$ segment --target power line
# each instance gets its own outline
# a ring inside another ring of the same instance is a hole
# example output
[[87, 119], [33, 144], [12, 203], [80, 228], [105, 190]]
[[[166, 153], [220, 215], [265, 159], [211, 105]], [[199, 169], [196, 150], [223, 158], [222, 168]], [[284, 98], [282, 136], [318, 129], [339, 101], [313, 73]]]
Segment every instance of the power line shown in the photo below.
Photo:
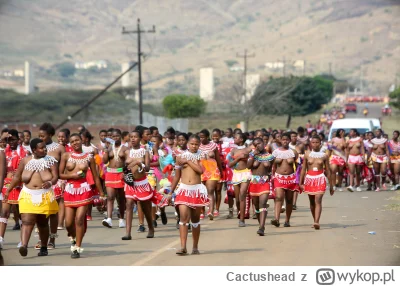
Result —
[[133, 63], [126, 71], [121, 74], [112, 82], [101, 91], [95, 96], [75, 112], [71, 115], [66, 118], [68, 119], [66, 119], [55, 128], [58, 129], [59, 129], [74, 117], [78, 114], [84, 110], [95, 101], [100, 97], [112, 86], [117, 82], [126, 74], [132, 70], [137, 64], [138, 63]]
[[138, 81], [139, 101], [139, 124], [143, 124], [143, 107], [142, 88], [142, 80], [141, 59], [142, 54], [141, 49], [141, 34], [148, 33], [154, 33], [156, 32], [155, 27], [155, 25], [153, 25], [153, 29], [145, 31], [146, 30], [141, 30], [140, 25], [140, 20], [138, 17], [137, 22], [137, 28], [136, 30], [128, 31], [123, 26], [122, 33], [123, 34], [136, 34], [138, 35], [137, 39], [138, 43]]

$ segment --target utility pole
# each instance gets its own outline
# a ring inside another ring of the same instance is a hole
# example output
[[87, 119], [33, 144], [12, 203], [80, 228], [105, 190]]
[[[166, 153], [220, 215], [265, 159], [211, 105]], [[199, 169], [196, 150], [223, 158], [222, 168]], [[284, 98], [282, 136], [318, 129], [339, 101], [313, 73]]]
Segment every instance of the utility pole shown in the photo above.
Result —
[[155, 26], [154, 24], [152, 30], [141, 30], [140, 25], [140, 20], [138, 17], [137, 22], [137, 28], [136, 30], [128, 31], [123, 26], [122, 33], [123, 34], [138, 34], [138, 82], [139, 102], [139, 124], [143, 124], [143, 106], [142, 87], [141, 58], [142, 54], [141, 49], [141, 34], [144, 33], [156, 33]]
[[332, 64], [333, 63], [329, 62], [329, 75], [332, 75]]
[[247, 84], [246, 80], [247, 72], [247, 58], [255, 57], [255, 54], [248, 54], [247, 48], [246, 50], [245, 48], [243, 56], [242, 54], [241, 56], [238, 52], [237, 55], [238, 58], [243, 58], [244, 60], [244, 89], [245, 97], [246, 99], [247, 89]]
[[254, 53], [250, 54], [249, 55], [247, 49], [245, 49], [243, 55], [241, 55], [238, 53], [237, 52], [237, 57], [239, 58], [243, 58], [244, 60], [244, 80], [243, 84], [244, 92], [244, 101], [245, 109], [244, 107], [245, 115], [245, 122], [246, 124], [245, 129], [248, 129], [249, 122], [249, 115], [247, 103], [247, 77], [247, 58], [251, 58], [256, 56], [255, 55]]
[[304, 60], [303, 67], [303, 76], [305, 76], [306, 72], [306, 60]]

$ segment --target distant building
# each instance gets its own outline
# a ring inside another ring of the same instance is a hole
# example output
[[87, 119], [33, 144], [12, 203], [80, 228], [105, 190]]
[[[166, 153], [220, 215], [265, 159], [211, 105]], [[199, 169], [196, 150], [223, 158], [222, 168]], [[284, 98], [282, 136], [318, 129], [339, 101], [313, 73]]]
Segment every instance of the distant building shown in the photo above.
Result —
[[265, 62], [265, 67], [269, 69], [283, 69], [283, 68], [285, 64], [282, 62], [267, 62], [266, 64]]
[[31, 65], [27, 60], [25, 63], [25, 94], [30, 94], [34, 92], [35, 90], [34, 77], [34, 73], [33, 69]]
[[303, 70], [305, 65], [305, 64], [304, 60], [297, 60], [293, 63], [293, 67], [297, 69], [298, 70]]
[[213, 68], [203, 68], [201, 69], [200, 70], [200, 97], [205, 100], [208, 101], [212, 101], [214, 98], [214, 92], [215, 94], [214, 85]]
[[249, 100], [253, 97], [254, 94], [256, 89], [260, 82], [260, 74], [249, 74], [247, 75], [246, 76], [246, 99]]
[[13, 75], [16, 77], [24, 77], [24, 70], [14, 70]]
[[106, 69], [108, 66], [107, 62], [104, 60], [97, 60], [99, 61], [81, 62], [75, 62], [75, 68], [78, 69], [89, 69], [93, 67], [95, 67], [98, 69]]
[[235, 72], [244, 71], [244, 67], [240, 66], [232, 66], [230, 69], [230, 71]]
[[[121, 83], [122, 87], [129, 87], [130, 85], [130, 71], [121, 78]], [[131, 64], [129, 62], [127, 63], [122, 63], [121, 66], [121, 72], [124, 72], [129, 69], [129, 68]]]

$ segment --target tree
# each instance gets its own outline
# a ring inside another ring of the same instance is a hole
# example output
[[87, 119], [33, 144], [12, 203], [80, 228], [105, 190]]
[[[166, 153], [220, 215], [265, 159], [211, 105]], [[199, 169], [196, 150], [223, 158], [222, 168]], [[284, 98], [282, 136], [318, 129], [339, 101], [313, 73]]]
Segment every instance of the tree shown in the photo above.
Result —
[[287, 128], [290, 124], [291, 116], [303, 116], [319, 110], [322, 106], [330, 101], [332, 97], [333, 81], [319, 76], [313, 78], [309, 77], [300, 77], [280, 78], [272, 79], [258, 86], [251, 101], [255, 114], [280, 115], [288, 115]]
[[170, 95], [166, 96], [163, 100], [163, 106], [168, 118], [180, 118], [199, 117], [205, 110], [207, 103], [202, 99], [198, 96], [192, 95], [188, 95], [190, 96], [179, 94], [174, 95]]
[[65, 77], [69, 77], [74, 75], [76, 71], [74, 64], [67, 62], [62, 62], [64, 63], [57, 64], [56, 67], [57, 70], [60, 75], [60, 76]]
[[389, 96], [391, 100], [390, 105], [398, 109], [400, 109], [400, 87], [399, 87], [393, 91], [389, 94]]

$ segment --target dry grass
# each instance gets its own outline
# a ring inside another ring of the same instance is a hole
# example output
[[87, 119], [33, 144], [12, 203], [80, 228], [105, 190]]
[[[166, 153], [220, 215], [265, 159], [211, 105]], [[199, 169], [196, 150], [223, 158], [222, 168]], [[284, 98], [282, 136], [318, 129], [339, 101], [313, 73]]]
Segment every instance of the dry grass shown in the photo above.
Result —
[[[400, 211], [400, 203], [392, 203], [388, 205], [387, 204], [386, 209], [394, 211]], [[388, 200], [399, 201], [400, 201], [400, 191], [396, 191], [395, 194], [396, 194], [395, 196], [388, 199]]]

